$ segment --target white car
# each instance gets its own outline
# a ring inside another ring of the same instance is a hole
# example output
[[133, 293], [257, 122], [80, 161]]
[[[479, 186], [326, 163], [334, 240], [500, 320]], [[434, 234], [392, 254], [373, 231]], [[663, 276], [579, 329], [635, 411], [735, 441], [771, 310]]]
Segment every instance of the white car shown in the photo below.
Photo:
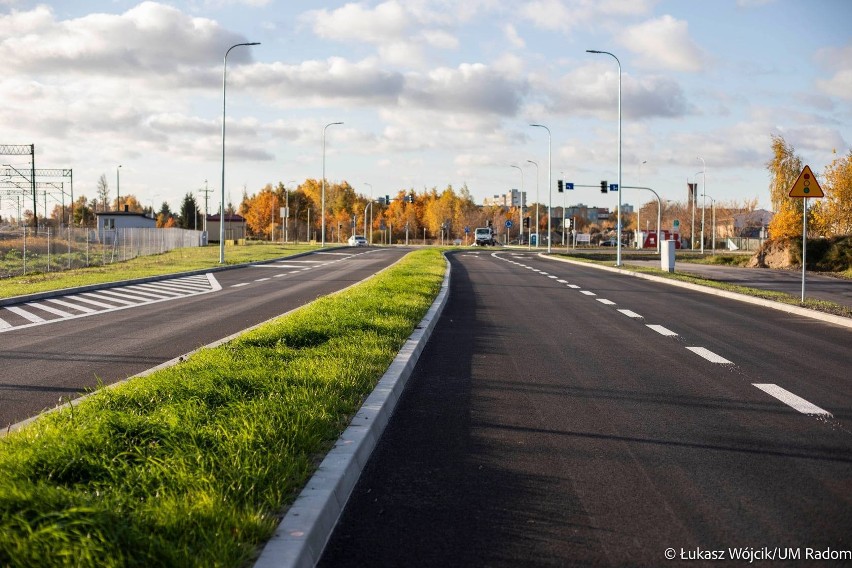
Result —
[[348, 244], [351, 246], [366, 246], [368, 245], [367, 241], [365, 237], [360, 235], [354, 235], [348, 238]]

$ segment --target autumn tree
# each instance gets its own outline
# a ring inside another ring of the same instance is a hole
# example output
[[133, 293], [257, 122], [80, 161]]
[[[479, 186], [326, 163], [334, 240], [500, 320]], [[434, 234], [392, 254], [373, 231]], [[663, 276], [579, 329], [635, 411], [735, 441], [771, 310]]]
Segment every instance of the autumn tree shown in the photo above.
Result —
[[824, 180], [821, 184], [825, 197], [818, 202], [813, 208], [814, 230], [820, 234], [827, 236], [847, 235], [852, 233], [852, 149], [847, 155], [836, 158], [825, 170]]
[[788, 194], [803, 168], [801, 158], [795, 154], [793, 147], [787, 143], [781, 135], [772, 135], [772, 158], [765, 164], [770, 174], [770, 198], [775, 215], [769, 225], [770, 234], [772, 238], [791, 237], [801, 234], [803, 203], [803, 199], [790, 198]]

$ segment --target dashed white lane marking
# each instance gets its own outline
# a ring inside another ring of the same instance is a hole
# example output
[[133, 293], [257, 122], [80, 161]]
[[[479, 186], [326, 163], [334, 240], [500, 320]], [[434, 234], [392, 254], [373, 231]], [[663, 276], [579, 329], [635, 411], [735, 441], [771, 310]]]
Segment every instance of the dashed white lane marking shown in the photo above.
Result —
[[264, 278], [256, 279], [255, 282], [261, 282], [269, 280], [270, 278], [266, 277], [268, 278]]
[[297, 271], [291, 271], [287, 274], [296, 274], [300, 272], [300, 270], [295, 270]]
[[6, 309], [11, 312], [16, 314], [31, 322], [35, 323], [44, 322], [44, 318], [42, 318], [25, 310], [12, 306], [7, 306]]
[[723, 364], [732, 364], [734, 363], [712, 352], [705, 348], [701, 347], [686, 347], [687, 349], [709, 361], [714, 363]]
[[593, 292], [585, 290], [581, 290], [581, 293], [585, 295], [591, 296], [595, 296], [596, 294]]
[[232, 287], [240, 287], [249, 285], [249, 283], [247, 282], [243, 283], [241, 283], [230, 286]]
[[615, 302], [614, 302], [610, 300], [601, 298], [597, 298], [597, 302], [598, 301], [606, 305], [615, 305]]
[[566, 280], [562, 279], [558, 279], [557, 281], [558, 283], [567, 284], [568, 282]]
[[556, 279], [559, 277], [552, 275], [548, 275], [548, 278], [552, 279]]
[[660, 334], [664, 336], [677, 336], [678, 334], [668, 329], [661, 325], [653, 324], [646, 324], [649, 328]]
[[640, 315], [628, 309], [618, 309], [619, 312], [627, 316], [632, 318], [643, 319], [643, 316]]
[[574, 289], [578, 289], [581, 287], [578, 285], [572, 284], [568, 284], [568, 287]]
[[276, 264], [260, 264], [250, 265], [254, 268], [274, 268], [278, 269], [297, 268], [301, 268], [301, 265], [283, 264]]
[[286, 276], [285, 275], [284, 273], [280, 273], [273, 276], [275, 278]]
[[803, 414], [814, 415], [820, 415], [834, 417], [831, 413], [788, 391], [774, 384], [761, 384], [753, 383], [754, 386], [772, 396]]

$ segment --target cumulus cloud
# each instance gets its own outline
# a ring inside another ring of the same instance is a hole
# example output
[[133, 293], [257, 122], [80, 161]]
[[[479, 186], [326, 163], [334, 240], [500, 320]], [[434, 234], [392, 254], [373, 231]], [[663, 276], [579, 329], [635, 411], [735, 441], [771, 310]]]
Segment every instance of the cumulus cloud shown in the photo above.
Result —
[[[70, 75], [77, 74], [139, 77], [149, 80], [207, 65], [220, 58], [227, 46], [245, 40], [209, 19], [191, 17], [172, 7], [148, 0], [119, 15], [96, 13], [70, 20], [58, 20], [49, 8], [41, 6], [29, 11], [16, 11], [0, 16], [0, 37], [7, 38], [0, 43], [0, 58], [7, 70], [37, 73]], [[249, 60], [249, 55], [244, 51], [232, 55], [233, 60]]]
[[525, 83], [508, 77], [483, 64], [463, 64], [456, 68], [438, 68], [425, 75], [408, 75], [406, 83], [406, 88], [401, 97], [403, 103], [410, 106], [442, 110], [462, 111], [478, 114], [482, 113], [512, 116], [516, 114], [527, 88]]
[[517, 48], [524, 48], [525, 44], [524, 40], [520, 37], [514, 25], [510, 23], [504, 25], [503, 29], [505, 37], [510, 44]]
[[524, 3], [518, 8], [519, 15], [542, 29], [570, 31], [576, 28], [593, 22], [598, 23], [609, 18], [642, 15], [649, 12], [655, 0], [612, 0], [606, 1], [584, 0], [536, 0]]
[[826, 48], [817, 52], [816, 59], [819, 64], [833, 74], [830, 78], [817, 80], [816, 84], [819, 90], [828, 95], [852, 101], [852, 44], [839, 48]]
[[641, 66], [652, 69], [666, 69], [677, 71], [698, 72], [704, 68], [707, 57], [690, 37], [687, 21], [677, 20], [668, 14], [629, 28], [620, 37], [620, 43], [638, 55], [637, 62]]

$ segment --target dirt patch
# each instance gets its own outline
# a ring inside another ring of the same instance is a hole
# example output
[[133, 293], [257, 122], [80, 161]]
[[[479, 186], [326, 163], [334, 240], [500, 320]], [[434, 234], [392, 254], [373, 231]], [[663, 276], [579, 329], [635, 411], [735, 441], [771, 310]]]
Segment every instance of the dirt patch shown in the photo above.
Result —
[[760, 250], [756, 252], [747, 265], [747, 267], [758, 268], [789, 268], [798, 265], [791, 260], [792, 257], [790, 243], [785, 240], [772, 240], [764, 243]]

